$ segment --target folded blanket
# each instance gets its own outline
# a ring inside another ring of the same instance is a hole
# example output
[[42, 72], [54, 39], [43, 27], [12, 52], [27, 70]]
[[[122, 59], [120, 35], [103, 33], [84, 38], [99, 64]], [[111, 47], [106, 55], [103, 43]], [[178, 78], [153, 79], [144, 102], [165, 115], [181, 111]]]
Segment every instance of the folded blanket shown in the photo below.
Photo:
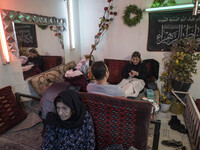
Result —
[[74, 72], [71, 68], [71, 70], [69, 70], [65, 73], [65, 77], [71, 78], [69, 77], [74, 77], [79, 76], [84, 74], [79, 70], [75, 70]]
[[140, 91], [144, 89], [145, 83], [142, 79], [132, 78], [128, 78], [130, 79], [124, 79], [117, 85], [122, 88], [122, 89], [125, 93], [127, 97], [136, 97], [138, 96]]

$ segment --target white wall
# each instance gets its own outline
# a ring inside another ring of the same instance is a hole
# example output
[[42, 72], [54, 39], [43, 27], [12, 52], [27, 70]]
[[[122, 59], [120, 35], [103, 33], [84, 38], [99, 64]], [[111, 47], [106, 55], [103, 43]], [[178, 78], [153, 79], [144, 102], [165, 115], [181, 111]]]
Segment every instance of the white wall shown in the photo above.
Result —
[[[150, 8], [154, 0], [140, 0], [136, 1], [128, 0], [117, 0], [115, 5], [115, 9], [119, 14], [115, 17], [108, 30], [104, 35], [102, 40], [101, 40], [99, 45], [97, 46], [97, 50], [93, 53], [96, 60], [103, 60], [104, 58], [123, 59], [129, 59], [132, 52], [136, 50], [141, 52], [143, 59], [152, 58], [158, 60], [160, 63], [160, 74], [163, 70], [162, 60], [164, 52], [151, 52], [147, 51], [148, 22], [148, 13], [143, 13], [143, 18], [140, 23], [135, 27], [129, 27], [123, 24], [123, 20], [122, 17], [124, 14], [125, 7], [129, 5], [129, 4], [133, 4], [137, 5], [140, 9]], [[94, 37], [98, 32], [98, 25], [100, 20], [99, 18], [103, 16], [104, 11], [104, 7], [108, 5], [107, 1], [103, 0], [80, 0], [79, 3], [80, 22], [81, 40], [81, 45], [82, 55], [89, 54], [91, 50], [91, 46], [94, 41]], [[196, 98], [200, 98], [200, 94], [199, 90], [200, 80], [198, 80], [200, 76], [200, 70], [198, 70], [198, 75], [194, 75], [194, 83], [190, 90], [191, 94]], [[176, 0], [177, 4], [191, 3], [191, 0]], [[200, 63], [199, 61], [198, 67], [199, 69]]]
[[64, 58], [64, 49], [62, 49], [62, 44], [61, 46], [60, 40], [58, 36], [55, 36], [55, 33], [57, 32], [51, 31], [49, 27], [48, 28], [44, 30], [40, 28], [36, 25], [36, 31], [38, 47], [37, 49], [40, 55], [44, 55], [57, 56], [63, 56]]
[[[58, 18], [66, 18], [67, 20], [67, 8], [65, 4], [64, 0], [0, 0], [1, 6], [0, 4], [0, 9], [14, 10], [29, 13], [38, 14], [46, 16], [54, 16]], [[29, 90], [27, 85], [27, 81], [24, 81], [19, 60], [11, 55], [11, 63], [7, 65], [3, 65], [0, 59], [0, 88], [11, 85], [14, 89], [14, 90], [18, 92], [29, 93]], [[80, 57], [81, 52], [80, 51], [79, 29], [79, 18], [76, 14], [75, 18], [76, 26], [75, 25], [76, 32], [75, 30], [76, 38], [76, 49], [72, 51], [69, 48], [69, 38], [68, 31], [64, 33], [65, 58], [65, 61], [68, 62], [72, 60], [78, 61]], [[74, 11], [78, 14], [79, 13], [78, 6], [78, 0], [73, 0], [74, 2]]]
[[[136, 1], [128, 0], [125, 1], [121, 0], [117, 0], [115, 9], [118, 13], [107, 32], [105, 33], [103, 38], [100, 43], [97, 47], [97, 51], [94, 52], [95, 57], [97, 60], [101, 60], [105, 58], [126, 59], [129, 59], [129, 57], [133, 51], [137, 50], [141, 52], [143, 59], [150, 58], [154, 58], [160, 62], [160, 74], [162, 71], [162, 64], [163, 52], [148, 52], [146, 46], [147, 48], [148, 24], [148, 13], [144, 13], [140, 24], [135, 27], [130, 28], [123, 24], [122, 18], [125, 7], [131, 4], [135, 4], [139, 7], [143, 9], [148, 8], [152, 5], [153, 0], [140, 0]], [[82, 55], [89, 54], [91, 50], [91, 46], [94, 41], [94, 36], [98, 31], [99, 18], [103, 15], [103, 9], [108, 3], [104, 0], [73, 0], [74, 6], [75, 22], [76, 50], [70, 50], [69, 45], [69, 36], [67, 31], [64, 35], [65, 57], [66, 62], [73, 60], [78, 61], [80, 57], [80, 49]], [[64, 4], [64, 0], [0, 0], [0, 9], [4, 9], [13, 10], [38, 14], [49, 16], [54, 16], [60, 18], [67, 18], [66, 6]], [[13, 57], [10, 65], [3, 65], [0, 60], [0, 88], [10, 85], [18, 92], [29, 93], [27, 86], [27, 82], [23, 80], [21, 68], [19, 60]], [[198, 69], [198, 75], [194, 75], [194, 83], [191, 88], [190, 91], [195, 98], [200, 98], [200, 94], [199, 89], [200, 82], [199, 78], [200, 76], [200, 72]], [[191, 3], [191, 0], [176, 0], [176, 2], [180, 4], [187, 3]], [[198, 68], [200, 68], [200, 63], [198, 63]], [[80, 30], [79, 27], [79, 22], [80, 24]]]

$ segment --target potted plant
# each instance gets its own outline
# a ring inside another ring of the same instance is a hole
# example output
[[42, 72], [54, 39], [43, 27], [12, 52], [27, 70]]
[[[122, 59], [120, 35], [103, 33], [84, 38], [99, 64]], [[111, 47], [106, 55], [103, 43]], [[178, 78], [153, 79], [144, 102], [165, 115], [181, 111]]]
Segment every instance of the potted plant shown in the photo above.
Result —
[[197, 63], [200, 59], [200, 55], [199, 53], [195, 53], [199, 45], [196, 39], [181, 39], [178, 41], [172, 46], [171, 51], [168, 56], [166, 55], [163, 60], [164, 64], [164, 70], [161, 76], [161, 81], [163, 81], [162, 92], [167, 93], [171, 92], [172, 88], [177, 91], [182, 91], [187, 92], [193, 82], [192, 77], [192, 75], [197, 73]]
[[160, 108], [161, 112], [166, 112], [170, 109], [171, 103], [171, 102], [169, 99], [168, 100], [166, 95], [162, 93], [161, 95], [160, 93], [160, 100], [161, 104], [160, 102]]

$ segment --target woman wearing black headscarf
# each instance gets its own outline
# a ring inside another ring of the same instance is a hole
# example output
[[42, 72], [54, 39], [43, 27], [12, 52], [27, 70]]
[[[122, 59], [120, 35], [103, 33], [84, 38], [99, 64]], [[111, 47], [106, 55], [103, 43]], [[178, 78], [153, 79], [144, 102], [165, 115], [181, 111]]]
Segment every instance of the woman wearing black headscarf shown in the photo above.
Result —
[[93, 150], [95, 147], [95, 141], [93, 124], [92, 119], [90, 115], [86, 110], [86, 107], [78, 93], [72, 90], [68, 90], [61, 92], [55, 99], [54, 104], [56, 112], [49, 112], [47, 115], [45, 123], [45, 133], [43, 142], [41, 148], [43, 150]]

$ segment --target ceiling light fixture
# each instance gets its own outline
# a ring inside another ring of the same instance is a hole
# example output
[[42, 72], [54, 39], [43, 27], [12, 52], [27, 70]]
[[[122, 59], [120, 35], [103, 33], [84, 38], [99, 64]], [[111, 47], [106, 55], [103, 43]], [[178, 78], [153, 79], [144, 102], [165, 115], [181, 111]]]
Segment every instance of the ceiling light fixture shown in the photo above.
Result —
[[8, 51], [8, 46], [6, 41], [4, 29], [3, 24], [1, 13], [0, 11], [0, 34], [1, 48], [1, 52], [2, 56], [3, 64], [6, 64], [10, 62], [9, 51], [8, 53], [9, 49]]
[[73, 1], [72, 0], [68, 0], [68, 13], [69, 27], [70, 41], [70, 47], [71, 51], [73, 49], [75, 49], [75, 38], [74, 27], [74, 23], [73, 8]]
[[[149, 8], [145, 9], [145, 12], [156, 12], [163, 11], [178, 10], [185, 9], [194, 8], [195, 5], [193, 4], [186, 4], [182, 5], [178, 5], [172, 6], [163, 7]], [[197, 6], [198, 6], [200, 6], [200, 3], [199, 5], [198, 3], [196, 7], [198, 8]], [[197, 1], [199, 0], [195, 0]]]

